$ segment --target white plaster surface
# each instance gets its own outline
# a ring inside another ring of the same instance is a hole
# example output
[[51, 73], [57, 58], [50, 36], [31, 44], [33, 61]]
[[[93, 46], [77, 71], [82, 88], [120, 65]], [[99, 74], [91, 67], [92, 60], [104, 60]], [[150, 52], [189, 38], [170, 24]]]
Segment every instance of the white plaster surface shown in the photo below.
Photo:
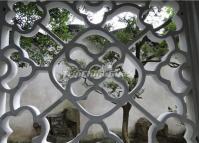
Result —
[[[51, 105], [60, 97], [61, 97], [61, 93], [55, 88], [49, 78], [48, 73], [40, 73], [29, 85], [23, 92], [21, 96], [21, 105], [32, 105], [38, 108], [41, 112]], [[136, 101], [155, 117], [158, 117], [160, 114], [168, 111], [168, 107], [175, 109], [175, 105], [177, 105], [177, 101], [166, 88], [154, 80], [154, 78], [147, 76], [143, 89], [144, 89], [144, 93], [140, 96], [144, 99], [136, 99]], [[34, 136], [34, 132], [32, 126], [32, 116], [28, 113], [24, 112], [23, 116], [15, 118], [15, 120], [11, 119], [11, 126], [14, 130], [14, 132], [11, 136], [12, 139], [25, 140], [29, 139]], [[102, 95], [93, 92], [88, 96], [88, 100], [81, 102], [82, 106], [86, 109], [91, 113], [97, 115], [102, 114], [106, 112], [111, 109], [114, 105], [104, 99]], [[122, 109], [120, 109], [105, 120], [109, 128], [109, 129], [117, 131], [121, 130], [122, 124]], [[129, 123], [129, 129], [132, 130], [136, 122], [140, 118], [145, 116], [133, 107], [130, 112]], [[169, 120], [169, 131], [174, 134], [181, 132], [184, 127], [181, 125], [179, 121]], [[50, 114], [55, 113], [61, 112], [65, 108], [75, 108], [67, 101], [65, 101], [52, 111]], [[83, 88], [81, 82], [75, 86], [75, 91], [77, 95], [83, 92]], [[80, 117], [80, 128], [82, 129], [87, 120], [86, 117], [81, 114]], [[171, 70], [166, 68], [162, 72], [167, 74], [168, 78], [174, 79], [175, 76], [171, 75]], [[21, 68], [18, 75], [23, 75], [29, 72], [30, 68]], [[92, 126], [89, 130], [90, 133], [96, 133], [101, 130], [96, 126]], [[18, 80], [14, 80], [11, 84], [12, 86]], [[155, 66], [150, 64], [145, 65], [149, 67]]]

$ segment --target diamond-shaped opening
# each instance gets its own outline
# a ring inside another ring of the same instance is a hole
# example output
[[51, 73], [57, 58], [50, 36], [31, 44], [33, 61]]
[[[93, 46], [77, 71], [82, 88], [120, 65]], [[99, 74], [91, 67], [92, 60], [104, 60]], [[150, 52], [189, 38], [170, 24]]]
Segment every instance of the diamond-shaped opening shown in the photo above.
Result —
[[16, 24], [19, 28], [19, 29], [23, 30], [27, 30], [31, 29], [38, 20], [42, 18], [43, 14], [43, 12], [41, 8], [34, 2], [29, 2], [25, 1], [27, 2], [17, 2], [13, 5], [13, 9], [16, 13], [15, 17], [13, 18], [11, 23], [14, 24]]

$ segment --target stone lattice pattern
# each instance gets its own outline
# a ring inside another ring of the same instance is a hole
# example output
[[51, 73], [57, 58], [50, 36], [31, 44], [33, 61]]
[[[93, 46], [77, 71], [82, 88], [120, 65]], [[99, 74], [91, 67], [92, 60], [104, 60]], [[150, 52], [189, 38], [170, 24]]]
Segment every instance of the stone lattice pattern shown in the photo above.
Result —
[[[195, 127], [193, 122], [186, 117], [186, 105], [184, 98], [191, 90], [191, 83], [185, 79], [182, 73], [184, 68], [189, 65], [187, 60], [178, 69], [179, 79], [188, 87], [182, 92], [177, 92], [171, 87], [171, 82], [160, 75], [160, 71], [163, 66], [168, 64], [172, 55], [178, 53], [179, 53], [187, 57], [187, 51], [184, 42], [182, 21], [179, 15], [179, 4], [174, 2], [166, 3], [154, 3], [144, 2], [140, 4], [129, 2], [80, 2], [82, 1], [76, 2], [44, 2], [36, 1], [37, 4], [44, 14], [40, 19], [35, 22], [31, 29], [26, 30], [22, 30], [14, 23], [10, 22], [15, 15], [13, 8], [14, 2], [10, 1], [5, 7], [6, 19], [1, 19], [3, 22], [2, 39], [2, 45], [0, 51], [0, 60], [7, 65], [7, 69], [5, 69], [4, 74], [0, 76], [0, 91], [10, 97], [10, 111], [4, 113], [1, 111], [2, 115], [0, 119], [0, 143], [6, 143], [9, 136], [12, 132], [9, 125], [9, 121], [10, 117], [15, 116], [22, 112], [27, 111], [32, 114], [34, 122], [38, 122], [41, 127], [41, 134], [31, 140], [35, 143], [45, 143], [49, 130], [49, 124], [46, 115], [53, 109], [63, 101], [67, 99], [83, 114], [89, 119], [84, 128], [74, 139], [69, 142], [73, 143], [77, 143], [85, 136], [90, 126], [94, 124], [99, 124], [103, 129], [106, 136], [112, 140], [119, 143], [124, 142], [117, 135], [108, 129], [104, 121], [104, 119], [110, 116], [128, 101], [131, 104], [143, 113], [152, 124], [150, 127], [148, 135], [149, 143], [153, 143], [156, 142], [156, 134], [164, 125], [167, 119], [172, 118], [177, 118], [186, 125], [186, 132], [184, 137], [188, 143], [196, 143], [195, 138]], [[59, 84], [54, 75], [54, 68], [60, 56], [65, 55], [66, 59], [80, 69], [82, 68], [77, 61], [71, 59], [69, 54], [75, 47], [79, 47], [93, 59], [86, 67], [84, 70], [88, 71], [93, 65], [101, 65], [103, 64], [98, 58], [106, 52], [110, 48], [115, 48], [119, 49], [122, 58], [116, 62], [112, 67], [115, 68], [124, 61], [125, 56], [129, 56], [137, 70], [139, 75], [137, 84], [133, 90], [129, 92], [124, 81], [119, 78], [115, 77], [116, 81], [123, 85], [124, 89], [124, 94], [119, 98], [111, 98], [106, 91], [100, 88], [99, 84], [107, 78], [105, 77], [98, 79], [89, 78], [90, 81], [95, 84], [95, 87], [86, 92], [83, 96], [79, 97], [75, 95], [71, 90], [71, 84], [79, 79], [81, 77], [75, 77], [70, 79], [65, 89]], [[134, 96], [142, 87], [145, 81], [145, 76], [156, 76], [161, 84], [163, 84], [179, 101], [181, 105], [177, 113], [162, 113], [159, 118], [155, 118], [134, 100]], [[55, 87], [62, 93], [62, 97], [52, 105], [48, 109], [41, 113], [36, 107], [30, 106], [20, 106], [20, 92], [23, 86], [33, 79], [38, 73], [44, 71], [48, 72], [51, 80]], [[48, 67], [41, 67], [35, 64], [28, 56], [27, 52], [22, 49], [18, 44], [21, 36], [31, 37], [38, 33], [41, 28], [44, 31], [58, 44], [64, 47], [51, 62]], [[48, 11], [53, 8], [62, 8], [66, 9], [76, 17], [84, 21], [86, 26], [84, 30], [80, 32], [67, 44], [46, 27], [49, 22], [49, 16]], [[169, 52], [164, 57], [154, 71], [147, 71], [131, 51], [134, 44], [145, 36], [147, 36], [151, 41], [158, 42], [164, 40], [166, 41], [169, 47]], [[105, 22], [121, 12], [131, 12], [137, 15], [137, 25], [142, 31], [130, 45], [126, 46], [116, 39], [113, 34], [108, 31], [104, 28]], [[151, 25], [144, 22], [143, 16], [149, 9], [149, 5], [155, 5], [159, 6], [164, 5], [169, 5], [174, 8], [177, 12], [176, 16], [172, 19], [177, 25], [177, 30], [161, 35], [157, 33], [160, 29], [164, 28], [165, 24], [161, 25], [155, 29]], [[113, 108], [102, 115], [95, 116], [84, 110], [82, 106], [80, 106], [79, 101], [87, 98], [88, 94], [95, 89], [100, 90], [107, 101], [113, 102], [116, 104]], [[16, 87], [10, 88], [7, 83], [14, 77], [18, 68], [14, 62], [10, 59], [10, 55], [16, 51], [19, 53], [21, 61], [27, 63], [32, 68], [32, 72], [27, 76], [19, 78], [19, 81]], [[87, 47], [78, 42], [82, 39], [82, 38], [98, 34], [111, 42], [102, 52], [95, 54], [90, 52]], [[105, 14], [102, 21], [98, 24], [94, 24], [88, 19], [86, 15], [79, 12], [78, 7], [80, 5], [84, 5], [88, 9], [94, 11], [99, 9], [105, 5], [111, 8]], [[174, 37], [179, 34], [179, 46], [176, 40]], [[6, 105], [5, 101], [1, 101], [2, 106]]]

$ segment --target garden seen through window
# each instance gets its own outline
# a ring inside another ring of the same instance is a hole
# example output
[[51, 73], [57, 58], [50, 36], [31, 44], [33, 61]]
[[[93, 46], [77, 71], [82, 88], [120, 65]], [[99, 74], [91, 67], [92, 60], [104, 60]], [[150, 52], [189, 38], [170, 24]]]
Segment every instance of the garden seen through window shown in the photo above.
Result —
[[188, 55], [188, 48], [185, 43], [183, 14], [181, 10], [181, 2], [167, 1], [94, 1], [38, 1], [34, 2], [22, 1], [15, 1], [0, 2], [6, 6], [3, 22], [2, 39], [0, 54], [0, 93], [1, 99], [0, 106], [4, 107], [0, 111], [0, 143], [43, 143], [47, 142], [58, 143], [155, 143], [197, 143], [196, 132], [196, 126], [189, 113], [187, 97], [192, 96], [191, 67]]

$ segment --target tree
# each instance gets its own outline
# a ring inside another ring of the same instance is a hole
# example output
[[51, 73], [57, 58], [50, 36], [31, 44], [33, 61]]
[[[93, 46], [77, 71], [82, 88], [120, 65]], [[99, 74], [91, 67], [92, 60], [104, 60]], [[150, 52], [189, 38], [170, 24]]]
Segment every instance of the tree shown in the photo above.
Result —
[[[135, 55], [140, 61], [143, 65], [145, 65], [149, 62], [161, 62], [161, 57], [165, 55], [168, 51], [167, 43], [164, 41], [157, 43], [151, 41], [145, 36], [141, 41], [137, 43], [133, 51]], [[136, 23], [136, 19], [135, 17], [127, 18], [124, 17], [119, 20], [125, 23], [126, 23], [126, 27], [122, 29], [113, 32], [113, 33], [118, 40], [124, 44], [127, 45], [137, 37], [140, 33], [139, 27], [137, 27]], [[124, 143], [129, 143], [128, 124], [129, 126], [129, 113], [131, 109], [132, 105], [130, 103], [126, 103], [123, 107], [122, 105], [123, 113], [122, 134], [122, 136]], [[119, 67], [119, 72], [123, 73], [121, 77], [127, 82], [130, 91], [134, 88], [137, 82], [137, 80], [139, 76], [137, 71], [135, 71], [135, 73], [134, 77], [132, 77], [126, 73], [122, 67]], [[120, 97], [121, 90], [119, 86], [116, 82], [111, 81], [107, 83], [106, 87], [110, 88], [111, 89], [109, 94], [114, 95], [117, 97]], [[163, 35], [171, 31], [175, 31], [176, 29], [176, 25], [173, 21], [169, 20], [171, 21], [166, 25], [161, 33], [158, 34]], [[105, 62], [112, 62], [119, 60], [118, 55], [118, 53], [115, 53], [111, 51], [104, 57], [106, 58]], [[166, 7], [166, 10], [169, 15], [168, 19], [163, 20], [166, 21], [172, 18], [175, 14], [173, 9], [170, 7]], [[97, 41], [102, 44], [104, 43], [100, 41], [104, 40], [103, 39], [96, 36], [92, 38], [94, 39], [92, 40]], [[142, 99], [143, 98], [139, 95], [144, 91], [140, 91], [140, 93], [136, 93], [134, 97], [138, 99]], [[175, 68], [179, 66], [177, 63], [169, 63], [169, 66]]]
[[[161, 57], [165, 55], [168, 51], [168, 49], [167, 45], [165, 41], [163, 41], [160, 43], [156, 43], [151, 41], [145, 36], [141, 41], [137, 43], [134, 50], [135, 54], [135, 55], [140, 61], [143, 65], [145, 65], [149, 62], [159, 62], [161, 61]], [[127, 44], [135, 39], [138, 35], [141, 32], [137, 26], [135, 17], [134, 17], [127, 19], [125, 17], [121, 19], [120, 20], [127, 24], [126, 28], [123, 29], [116, 32], [115, 35], [119, 41], [120, 40], [123, 43], [127, 45]], [[130, 103], [126, 103], [122, 108], [123, 108], [123, 115], [122, 132], [122, 136], [124, 143], [129, 143], [128, 125], [129, 123], [129, 113], [132, 106]], [[135, 71], [135, 74], [133, 78], [128, 76], [123, 70], [121, 67], [119, 71], [123, 72], [123, 77], [124, 79], [127, 83], [129, 87], [129, 91], [130, 91], [135, 87], [136, 83], [137, 80], [139, 76], [137, 71]], [[161, 34], [160, 32], [159, 34], [163, 35], [171, 31], [175, 31], [176, 29], [176, 24], [172, 21], [170, 21], [164, 28]], [[166, 7], [166, 10], [169, 15], [170, 20], [174, 15], [175, 15], [174, 10], [170, 7]], [[177, 63], [169, 63], [169, 67], [175, 68], [179, 66]], [[142, 99], [142, 97], [140, 97], [140, 93], [139, 93], [135, 95], [135, 98]], [[108, 86], [113, 89], [116, 91], [115, 88], [118, 86]], [[116, 83], [112, 83], [113, 85]], [[167, 20], [166, 18], [165, 21]]]
[[[24, 37], [22, 36], [20, 40], [20, 46], [27, 51], [31, 59], [41, 66], [44, 66], [49, 64], [51, 59], [63, 48], [55, 42], [47, 35], [42, 33], [39, 33], [32, 37]], [[23, 30], [31, 29], [35, 21], [39, 20], [42, 16], [44, 12], [40, 11], [36, 4], [33, 2], [31, 2], [26, 5], [22, 2], [18, 2], [13, 6], [15, 13], [16, 11], [16, 15], [13, 19], [13, 22], [18, 25], [19, 28]], [[68, 41], [72, 37], [72, 33], [69, 30], [68, 24], [66, 23], [69, 19], [70, 14], [67, 10], [58, 8], [54, 8], [49, 11], [50, 17], [50, 22], [48, 26], [52, 31], [54, 33], [61, 39], [64, 41]], [[18, 59], [16, 55], [14, 57], [15, 61], [19, 62], [19, 57]], [[48, 60], [45, 58], [48, 57]]]
[[[42, 66], [47, 65], [50, 61], [45, 59], [44, 57], [50, 57], [51, 59], [61, 50], [60, 46], [50, 39], [50, 36], [39, 33], [32, 38], [25, 37], [21, 37], [21, 47], [28, 52], [30, 57], [37, 63]], [[163, 55], [168, 51], [166, 42], [157, 43], [150, 41], [146, 36], [141, 41], [136, 44], [132, 52], [134, 52], [136, 57], [145, 65], [149, 62], [160, 62]], [[39, 10], [35, 3], [30, 3], [27, 5], [25, 5], [21, 2], [17, 2], [14, 7], [17, 14], [13, 20], [20, 28], [25, 30], [29, 29], [33, 26], [34, 22], [41, 18], [43, 13]], [[53, 32], [64, 41], [68, 41], [73, 35], [69, 30], [68, 26], [66, 22], [69, 18], [69, 12], [63, 9], [53, 9], [48, 12], [51, 14], [49, 27]], [[141, 31], [137, 26], [135, 17], [125, 18], [119, 19], [123, 22], [126, 23], [126, 27], [122, 29], [113, 32], [116, 38], [124, 44], [128, 45], [127, 44], [135, 39], [139, 35]], [[132, 106], [129, 102], [122, 106], [123, 112], [122, 136], [124, 143], [129, 143], [128, 127], [129, 121], [129, 113]], [[126, 73], [121, 65], [117, 69], [120, 74], [122, 79], [127, 83], [129, 92], [136, 86], [137, 80], [139, 76], [136, 70], [133, 77]], [[107, 81], [103, 86], [109, 89], [108, 94], [113, 97], [118, 98], [121, 96], [122, 90], [120, 86], [116, 82], [112, 81]], [[103, 58], [104, 64], [112, 64], [116, 61], [119, 60], [120, 56], [117, 52], [113, 51], [109, 51]], [[103, 48], [109, 42], [103, 38], [99, 36], [92, 36], [88, 38], [96, 47]], [[172, 31], [176, 30], [176, 26], [174, 22], [170, 22], [164, 29], [162, 34]], [[70, 75], [78, 71], [77, 67], [69, 65], [65, 60], [64, 62], [69, 68]], [[60, 82], [64, 87], [69, 77], [64, 75], [60, 75]], [[100, 67], [94, 67], [90, 70], [92, 74], [100, 72]], [[171, 18], [174, 14], [172, 8], [168, 8], [168, 12]], [[135, 94], [134, 98], [141, 99], [140, 93]], [[16, 54], [13, 59], [19, 63], [20, 63], [19, 59]], [[84, 84], [88, 86], [87, 82], [87, 78], [83, 77], [84, 81]], [[78, 61], [81, 65], [85, 65], [84, 61]], [[38, 48], [32, 49], [32, 45], [34, 45]], [[105, 28], [110, 28], [110, 24]], [[101, 92], [96, 90], [99, 94]]]
[[[149, 62], [159, 62], [161, 61], [161, 57], [168, 51], [166, 42], [164, 41], [160, 43], [155, 43], [151, 41], [146, 37], [144, 37], [141, 41], [137, 43], [134, 50], [132, 51], [134, 52], [136, 57], [140, 60], [143, 65], [147, 64]], [[135, 17], [133, 17], [129, 19], [124, 18], [120, 20], [124, 21], [123, 22], [127, 23], [127, 24], [126, 28], [123, 29], [116, 32], [115, 35], [121, 42], [127, 45], [127, 44], [135, 39], [138, 35], [141, 32], [137, 26]], [[124, 143], [129, 143], [128, 124], [129, 126], [129, 113], [131, 109], [132, 106], [129, 102], [122, 106], [123, 112], [122, 134], [122, 136]], [[139, 76], [137, 71], [135, 71], [134, 77], [132, 77], [125, 73], [123, 69], [121, 67], [119, 71], [123, 73], [123, 78], [127, 83], [129, 88], [129, 92], [132, 91], [135, 86], [136, 86], [137, 80]], [[140, 93], [136, 93], [134, 97], [134, 98], [141, 99], [143, 98], [139, 95], [144, 91], [140, 91]]]

